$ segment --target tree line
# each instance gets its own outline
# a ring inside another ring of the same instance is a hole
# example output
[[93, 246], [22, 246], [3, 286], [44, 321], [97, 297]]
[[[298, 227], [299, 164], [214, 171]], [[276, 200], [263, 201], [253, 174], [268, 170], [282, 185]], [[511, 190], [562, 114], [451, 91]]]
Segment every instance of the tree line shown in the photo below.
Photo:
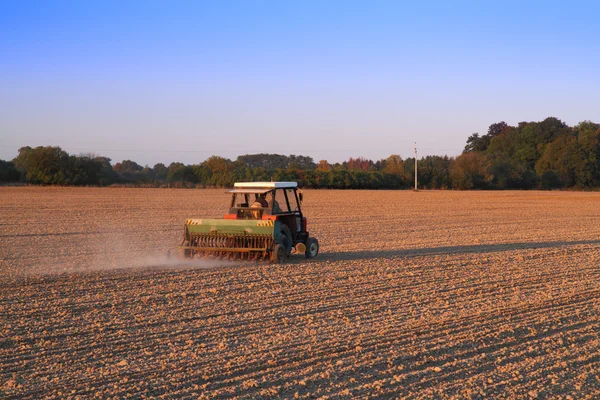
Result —
[[[235, 161], [215, 155], [200, 163], [191, 165], [175, 162], [167, 166], [160, 162], [152, 167], [142, 166], [130, 159], [112, 164], [109, 158], [93, 154], [70, 155], [59, 147], [47, 146], [43, 147], [22, 147], [12, 161], [0, 161], [0, 182], [17, 182], [48, 185], [86, 185], [103, 186], [119, 184], [124, 185], [186, 187], [228, 187], [238, 181], [298, 181], [301, 187], [347, 189], [400, 189], [413, 187], [415, 160], [394, 155], [375, 161], [363, 158], [349, 158], [346, 162], [332, 164], [323, 159], [317, 163], [310, 157], [297, 155], [262, 154], [240, 155]], [[600, 188], [600, 125], [586, 120], [572, 127], [552, 116], [540, 122], [522, 122], [513, 127], [503, 122], [491, 124], [486, 134], [474, 133], [468, 137], [463, 153], [457, 157], [439, 156], [427, 156], [418, 160], [418, 179], [420, 188], [437, 189], [513, 189]]]

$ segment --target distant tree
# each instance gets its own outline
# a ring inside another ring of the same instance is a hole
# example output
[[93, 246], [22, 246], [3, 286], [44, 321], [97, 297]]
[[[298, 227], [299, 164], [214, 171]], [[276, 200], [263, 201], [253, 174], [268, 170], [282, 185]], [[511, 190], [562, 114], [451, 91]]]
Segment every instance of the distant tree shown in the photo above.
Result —
[[489, 126], [488, 131], [486, 135], [480, 137], [479, 133], [474, 133], [468, 137], [466, 146], [463, 151], [463, 153], [475, 151], [478, 152], [482, 152], [488, 149], [488, 147], [493, 138], [503, 135], [506, 135], [510, 130], [512, 128], [503, 121], [498, 123], [495, 123]]
[[154, 174], [157, 180], [164, 181], [167, 179], [168, 171], [169, 171], [167, 167], [162, 163], [156, 163], [153, 168]]
[[393, 154], [386, 158], [384, 164], [383, 171], [389, 174], [398, 176], [399, 177], [403, 176], [405, 172], [404, 169], [404, 161], [400, 155]]
[[450, 167], [452, 160], [446, 156], [442, 157], [438, 156], [426, 156], [420, 160], [418, 165], [419, 181], [421, 186], [433, 189], [445, 189], [450, 188], [451, 184], [450, 177]]
[[577, 142], [577, 138], [572, 136], [560, 136], [546, 146], [541, 158], [537, 162], [535, 168], [538, 175], [542, 175], [547, 171], [552, 171], [556, 173], [563, 185], [569, 187], [576, 185], [579, 166], [583, 154], [580, 147]]
[[489, 126], [487, 135], [491, 138], [495, 137], [504, 133], [510, 128], [506, 122], [502, 121], [501, 122], [492, 124]]
[[184, 178], [184, 174], [185, 166], [183, 163], [177, 162], [173, 162], [169, 165], [167, 175], [167, 181], [170, 182], [183, 182]]
[[462, 190], [471, 189], [484, 189], [489, 187], [489, 184], [493, 178], [488, 169], [485, 157], [481, 153], [472, 152], [470, 153], [465, 153], [456, 158], [450, 167], [450, 180], [453, 188]]
[[259, 154], [248, 154], [239, 156], [236, 161], [242, 162], [249, 168], [263, 168], [270, 171], [278, 169], [289, 169], [289, 168], [297, 170], [315, 170], [317, 166], [312, 158], [310, 157], [299, 155], [298, 156], [294, 155], [287, 156], [278, 154], [272, 154], [263, 153]]
[[194, 184], [199, 182], [198, 176], [196, 175], [194, 167], [190, 165], [186, 165], [183, 170], [183, 175], [182, 177], [184, 182], [188, 182]]
[[534, 169], [536, 161], [540, 158], [541, 152], [546, 143], [541, 135], [539, 123], [535, 122], [521, 122], [516, 130], [516, 134], [512, 139], [514, 142], [514, 153], [510, 154], [510, 158], [515, 161], [520, 165], [524, 165], [527, 169], [532, 170]]
[[[556, 117], [549, 117], [540, 122], [519, 122], [516, 127], [512, 127], [503, 122], [490, 125], [487, 135], [480, 137], [477, 133], [468, 137], [465, 153], [478, 152], [484, 155], [488, 171], [493, 177], [490, 187], [499, 188], [531, 188], [538, 187], [545, 188], [568, 187], [600, 187], [600, 125], [589, 121], [584, 121], [572, 128]], [[455, 181], [459, 180], [460, 174], [457, 169], [454, 174]]]
[[18, 151], [17, 157], [12, 161], [15, 166], [22, 174], [24, 179], [28, 164], [29, 158], [33, 151], [33, 148], [29, 146], [24, 146], [26, 147], [21, 147]]
[[277, 169], [272, 172], [272, 174], [271, 178], [275, 181], [293, 181], [295, 180], [295, 176], [294, 171], [292, 171], [281, 169]]
[[562, 183], [560, 178], [556, 172], [552, 170], [546, 170], [542, 175], [540, 180], [541, 188], [547, 190], [554, 189], [562, 187]]
[[414, 160], [409, 168], [410, 172], [407, 168], [407, 161], [403, 160], [401, 156], [396, 154], [392, 154], [387, 159], [380, 161], [381, 170], [385, 174], [380, 175], [381, 187], [409, 187], [411, 180], [411, 175], [414, 171]]
[[357, 157], [359, 158], [349, 158], [349, 159], [346, 163], [346, 169], [349, 170], [360, 170], [365, 171], [374, 170], [374, 165], [373, 161], [362, 157]]
[[332, 170], [328, 171], [317, 170], [315, 177], [315, 187], [324, 188], [331, 188], [332, 182], [333, 172], [331, 171]]
[[299, 155], [299, 156], [294, 155], [290, 155], [288, 159], [288, 168], [294, 167], [298, 170], [316, 170], [317, 166], [314, 161], [311, 157]]
[[572, 134], [572, 129], [566, 124], [561, 120], [554, 117], [549, 117], [539, 123], [539, 133], [541, 137], [543, 143], [549, 143], [553, 141], [558, 137]]
[[332, 175], [330, 186], [332, 188], [340, 189], [347, 188], [346, 184], [347, 180], [348, 171], [346, 169], [342, 169], [336, 170], [334, 168]]
[[140, 173], [140, 180], [144, 182], [154, 182], [156, 179], [156, 175], [153, 168], [152, 168], [147, 165], [145, 165]]
[[594, 123], [590, 121], [583, 121], [573, 128], [580, 150], [582, 159], [577, 162], [578, 180], [579, 184], [585, 187], [596, 187], [600, 186], [600, 124]]
[[232, 169], [233, 163], [228, 159], [218, 156], [211, 156], [201, 164], [206, 167], [210, 170], [212, 174], [219, 173], [225, 174]]
[[271, 178], [271, 172], [264, 168], [255, 168], [253, 169], [249, 168], [250, 174], [251, 172], [251, 177], [250, 181], [269, 181]]
[[19, 169], [23, 171], [27, 182], [37, 184], [67, 184], [66, 177], [66, 173], [70, 162], [68, 154], [59, 147], [54, 147], [50, 146], [44, 147], [40, 146], [35, 148], [25, 147], [19, 149], [19, 154], [14, 161], [15, 166]]
[[143, 169], [143, 167], [135, 162], [130, 160], [124, 160], [120, 163], [116, 163], [114, 166], [114, 170], [118, 173], [122, 174], [123, 173], [132, 173], [141, 172]]
[[524, 165], [507, 158], [502, 160], [494, 160], [488, 169], [493, 177], [492, 182], [492, 187], [499, 189], [531, 189], [537, 187], [538, 179], [534, 171], [530, 170]]
[[[70, 155], [58, 147], [22, 147], [13, 162], [0, 162], [0, 181], [19, 179], [30, 183], [70, 185], [107, 185], [115, 182], [136, 184], [166, 181], [177, 186], [205, 186], [216, 187], [229, 186], [237, 181], [293, 180], [306, 187], [349, 188], [401, 188], [412, 187], [416, 161], [411, 158], [403, 159], [397, 154], [375, 162], [365, 158], [350, 158], [342, 163], [329, 164], [325, 159], [315, 163], [311, 157], [299, 155], [253, 154], [240, 156], [234, 161], [214, 155], [198, 165], [173, 163], [167, 168], [163, 163], [144, 167], [131, 160], [125, 160], [112, 166], [110, 159], [93, 154]], [[455, 159], [447, 157], [427, 156], [419, 160], [419, 183], [424, 188], [483, 189], [487, 188], [514, 189], [573, 187], [587, 188], [600, 187], [600, 124], [585, 120], [572, 128], [553, 116], [539, 122], [520, 122], [515, 126], [510, 126], [504, 121], [490, 125], [484, 137], [475, 132], [468, 137], [463, 154]]]
[[490, 140], [490, 136], [486, 135], [481, 138], [478, 133], [473, 133], [467, 140], [467, 144], [462, 152], [467, 152], [476, 151], [481, 152], [486, 150], [489, 144]]
[[277, 154], [270, 154], [262, 153], [260, 154], [256, 154], [242, 155], [237, 158], [237, 161], [243, 162], [245, 164], [250, 168], [264, 168], [267, 170], [283, 169], [287, 169], [289, 165], [289, 157], [283, 155]]
[[197, 182], [201, 185], [205, 187], [210, 185], [211, 177], [211, 171], [206, 167], [200, 164], [197, 164], [192, 166], [193, 172], [196, 177]]
[[253, 180], [252, 172], [250, 168], [245, 165], [247, 164], [236, 160], [230, 168], [233, 182], [248, 182]]
[[317, 166], [316, 170], [320, 172], [325, 172], [330, 171], [332, 170], [332, 166], [325, 160], [320, 160]]
[[488, 146], [485, 152], [483, 153], [486, 157], [486, 158], [492, 162], [497, 162], [498, 160], [502, 160], [513, 159], [515, 154], [516, 148], [516, 143], [514, 135], [513, 136], [514, 131], [506, 130], [504, 134], [499, 134], [491, 138]]
[[100, 170], [98, 174], [98, 184], [103, 185], [109, 185], [116, 182], [118, 178], [118, 174], [114, 170], [111, 164], [111, 159], [107, 157], [96, 156], [94, 159], [95, 162], [100, 165]]
[[19, 181], [20, 175], [19, 171], [15, 166], [13, 162], [5, 161], [0, 159], [0, 182], [15, 182]]
[[101, 170], [101, 164], [96, 162], [94, 159], [89, 156], [86, 155], [82, 156], [68, 156], [68, 162], [64, 171], [65, 178], [64, 180], [64, 184], [69, 185], [97, 185], [99, 180], [99, 174]]
[[210, 180], [208, 184], [215, 187], [227, 187], [233, 185], [233, 177], [232, 173], [234, 169], [234, 164], [231, 160], [218, 156], [212, 156], [203, 162], [201, 165], [206, 168], [210, 173]]

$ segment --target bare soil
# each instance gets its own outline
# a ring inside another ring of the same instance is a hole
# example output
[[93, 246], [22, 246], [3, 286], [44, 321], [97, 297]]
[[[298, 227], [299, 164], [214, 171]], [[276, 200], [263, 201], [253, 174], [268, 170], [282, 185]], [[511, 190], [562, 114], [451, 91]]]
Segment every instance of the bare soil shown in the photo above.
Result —
[[308, 398], [600, 398], [600, 193], [516, 192], [305, 191], [305, 208], [310, 230], [321, 242], [321, 254], [312, 261], [296, 255], [285, 265], [210, 261], [194, 263], [168, 262], [165, 251], [181, 242], [186, 217], [219, 217], [227, 211], [229, 196], [221, 190], [27, 188], [0, 188], [0, 398], [223, 398]]

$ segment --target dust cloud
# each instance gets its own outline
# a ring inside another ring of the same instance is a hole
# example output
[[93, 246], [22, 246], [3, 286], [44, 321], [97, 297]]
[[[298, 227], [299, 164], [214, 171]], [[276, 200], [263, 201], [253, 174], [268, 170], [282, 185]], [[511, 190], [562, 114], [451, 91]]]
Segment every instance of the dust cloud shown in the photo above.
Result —
[[[53, 257], [30, 257], [28, 262], [24, 263], [18, 268], [13, 268], [14, 276], [53, 275], [75, 273], [94, 273], [108, 271], [125, 271], [162, 270], [207, 269], [242, 265], [240, 261], [213, 259], [185, 259], [180, 257], [175, 246], [165, 247], [164, 243], [173, 243], [166, 238], [159, 241], [143, 237], [133, 240], [126, 233], [112, 233], [102, 238], [95, 237], [85, 238], [77, 244], [64, 244], [55, 247]], [[167, 255], [171, 249], [171, 256]]]
[[229, 260], [203, 259], [184, 259], [173, 256], [169, 257], [166, 255], [159, 255], [155, 256], [146, 256], [139, 259], [134, 259], [122, 262], [119, 266], [114, 267], [111, 269], [210, 269], [229, 266], [240, 265], [241, 263]]

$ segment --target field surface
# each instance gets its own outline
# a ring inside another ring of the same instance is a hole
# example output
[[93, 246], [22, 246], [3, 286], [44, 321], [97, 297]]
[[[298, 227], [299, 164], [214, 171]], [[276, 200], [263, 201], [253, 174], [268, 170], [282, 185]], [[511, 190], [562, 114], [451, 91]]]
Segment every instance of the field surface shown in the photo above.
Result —
[[304, 209], [312, 232], [321, 242], [321, 254], [314, 261], [295, 256], [285, 265], [222, 262], [174, 263], [166, 260], [167, 248], [180, 244], [186, 217], [219, 217], [226, 212], [229, 196], [220, 190], [61, 188], [0, 188], [0, 398], [276, 398], [590, 398], [600, 398], [600, 193], [519, 192], [305, 191]]

